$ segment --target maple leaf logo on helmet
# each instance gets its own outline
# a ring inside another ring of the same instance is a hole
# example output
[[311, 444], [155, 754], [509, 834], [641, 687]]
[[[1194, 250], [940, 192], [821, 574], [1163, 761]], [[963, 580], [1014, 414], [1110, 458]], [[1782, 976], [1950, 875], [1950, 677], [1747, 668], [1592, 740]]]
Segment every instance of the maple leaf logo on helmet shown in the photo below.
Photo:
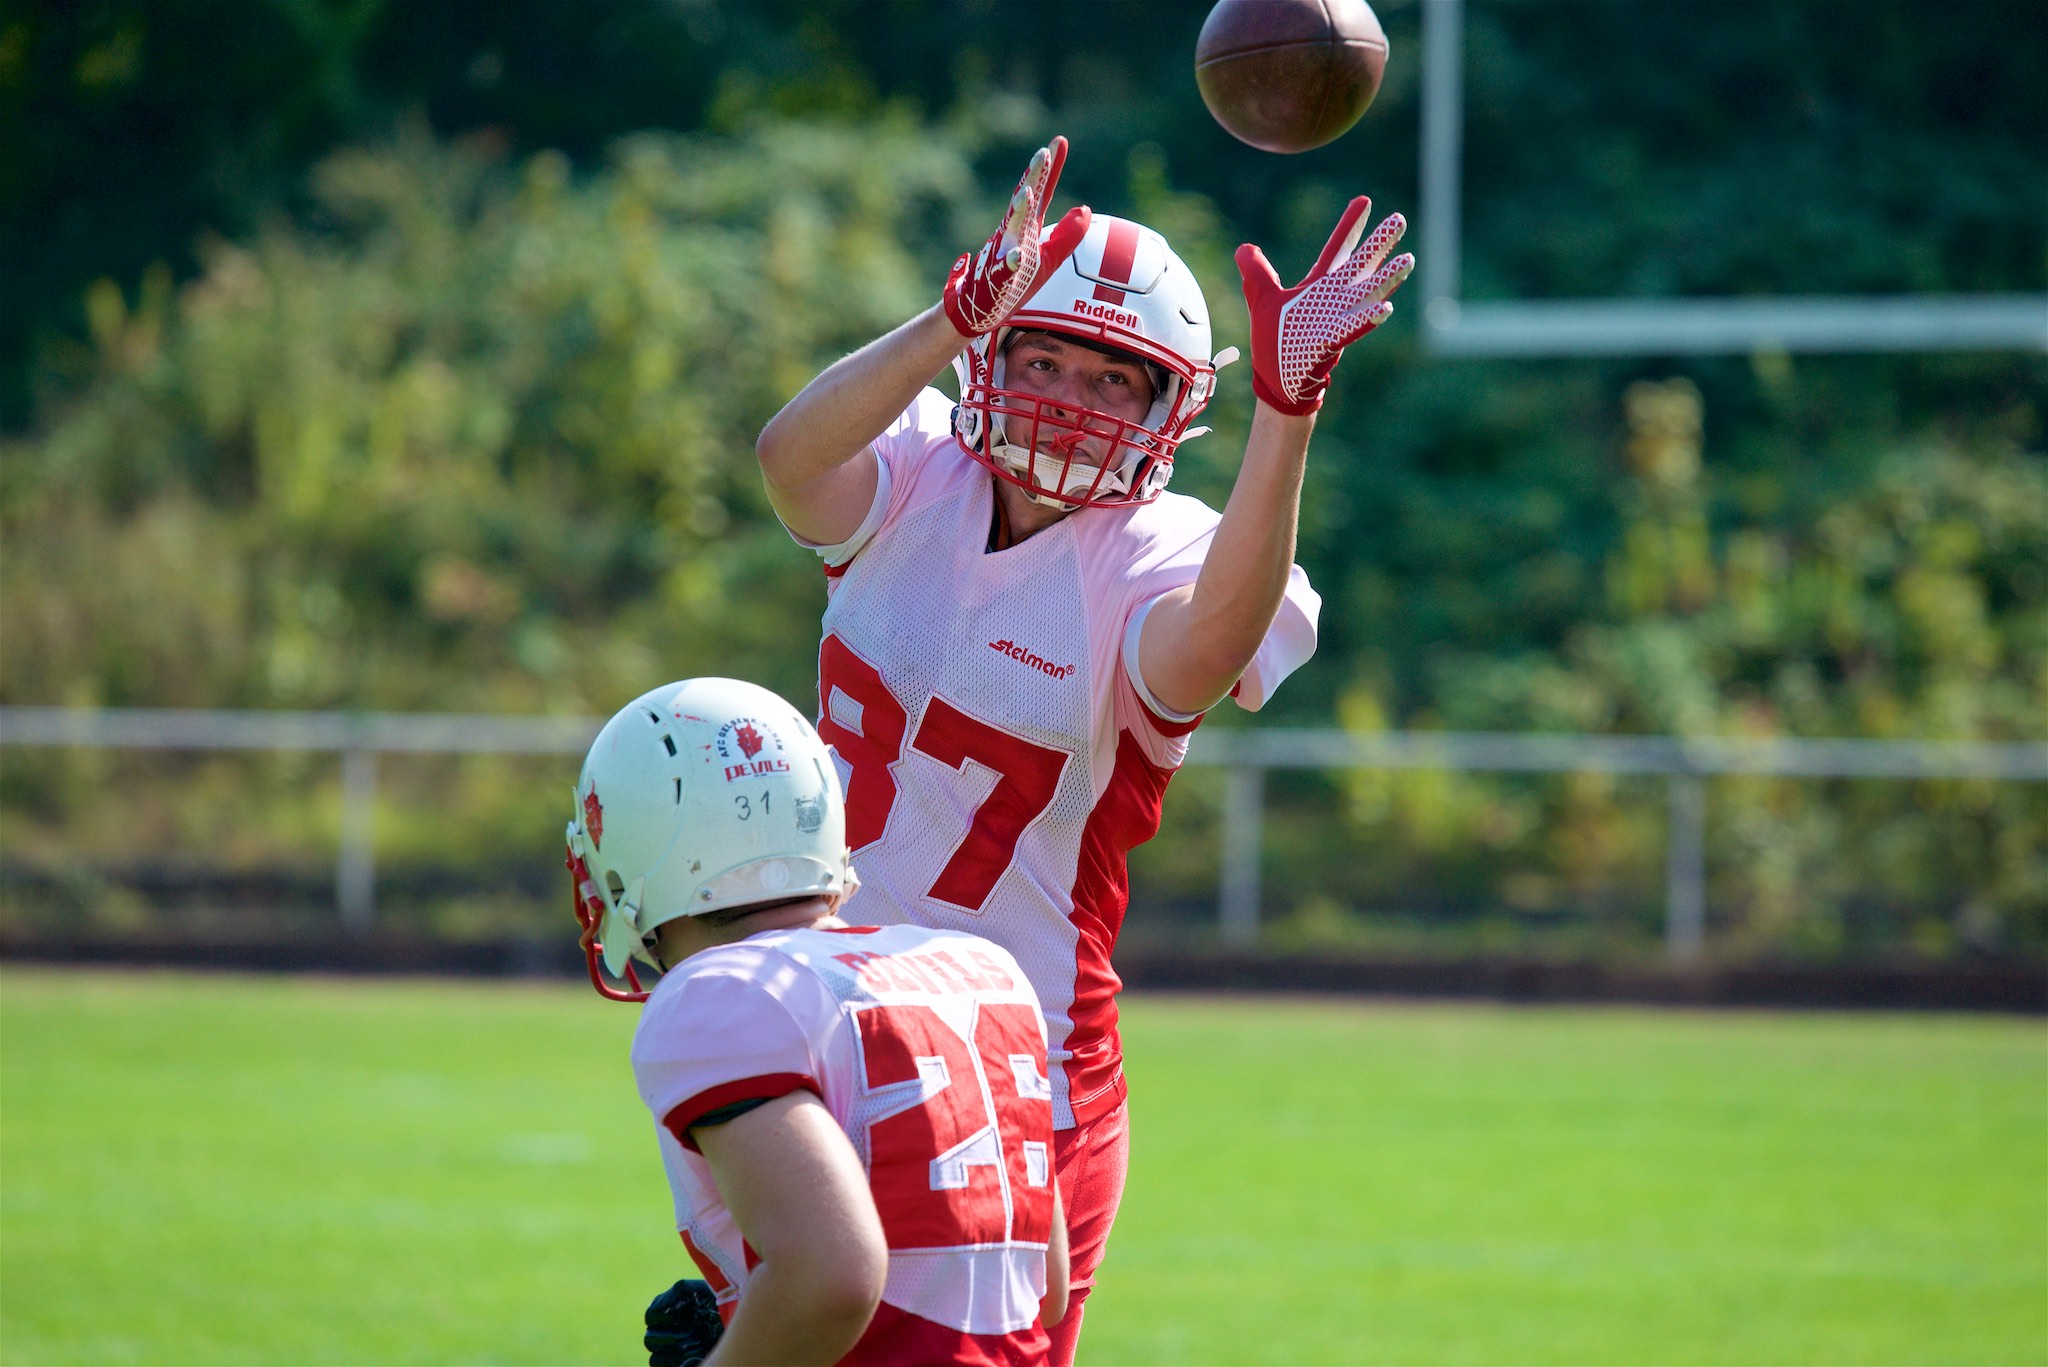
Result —
[[582, 804], [585, 831], [589, 834], [593, 848], [601, 848], [603, 825], [603, 809], [594, 785], [585, 795]]
[[728, 782], [765, 775], [790, 772], [784, 739], [771, 725], [757, 717], [740, 717], [727, 722], [718, 732], [714, 742], [715, 751], [723, 762], [723, 778]]

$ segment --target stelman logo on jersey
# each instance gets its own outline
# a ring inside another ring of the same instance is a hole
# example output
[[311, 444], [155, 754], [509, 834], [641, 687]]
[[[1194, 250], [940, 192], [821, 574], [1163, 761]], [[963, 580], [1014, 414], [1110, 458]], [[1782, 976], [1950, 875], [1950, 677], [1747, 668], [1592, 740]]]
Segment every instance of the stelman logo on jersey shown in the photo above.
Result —
[[714, 741], [716, 752], [724, 763], [723, 774], [727, 783], [747, 778], [790, 772], [790, 765], [783, 756], [784, 748], [781, 738], [765, 723], [753, 718], [738, 718], [722, 726]]
[[1024, 647], [1006, 639], [989, 642], [990, 648], [1041, 672], [1056, 680], [1063, 680], [1075, 673], [1076, 665], [1056, 665]]

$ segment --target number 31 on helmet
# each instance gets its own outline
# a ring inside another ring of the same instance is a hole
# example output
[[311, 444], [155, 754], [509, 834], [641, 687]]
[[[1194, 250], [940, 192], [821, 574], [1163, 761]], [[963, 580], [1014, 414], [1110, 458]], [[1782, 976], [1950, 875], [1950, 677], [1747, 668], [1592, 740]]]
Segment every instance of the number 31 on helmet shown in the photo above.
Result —
[[619, 1000], [645, 1000], [633, 959], [659, 969], [651, 950], [653, 933], [668, 919], [832, 893], [848, 896], [859, 885], [848, 861], [841, 782], [831, 753], [804, 716], [776, 694], [744, 681], [709, 677], [662, 685], [627, 704], [602, 728], [587, 755], [576, 786], [574, 816], [566, 828], [567, 859], [590, 977], [600, 994]]

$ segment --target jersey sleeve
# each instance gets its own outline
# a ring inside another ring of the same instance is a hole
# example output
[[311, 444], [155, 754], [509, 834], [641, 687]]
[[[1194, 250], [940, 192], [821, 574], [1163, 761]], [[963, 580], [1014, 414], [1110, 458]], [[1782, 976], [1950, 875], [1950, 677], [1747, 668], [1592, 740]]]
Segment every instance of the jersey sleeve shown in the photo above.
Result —
[[878, 477], [874, 498], [861, 524], [847, 540], [830, 546], [813, 543], [791, 532], [792, 539], [819, 555], [829, 575], [842, 570], [902, 512], [918, 483], [918, 477], [934, 450], [952, 442], [952, 401], [936, 389], [928, 388], [870, 445], [877, 457]]
[[1122, 641], [1120, 661], [1131, 690], [1153, 723], [1153, 729], [1169, 735], [1190, 733], [1200, 721], [1202, 713], [1181, 713], [1168, 708], [1158, 700], [1144, 680], [1141, 667], [1139, 646], [1145, 621], [1163, 595], [1156, 595], [1141, 602], [1130, 615]]
[[651, 997], [633, 1045], [633, 1061], [643, 1098], [653, 1115], [687, 1150], [697, 1150], [689, 1128], [706, 1116], [744, 1102], [768, 1100], [800, 1089], [822, 1094], [820, 1062], [812, 1043], [818, 1032], [806, 1024], [818, 1011], [816, 979], [808, 973], [792, 973], [776, 953], [740, 944], [701, 954], [676, 970], [687, 975], [670, 990]]
[[[1213, 539], [1214, 515], [1209, 513], [1208, 524], [1145, 567], [1137, 581], [1134, 603], [1125, 625], [1120, 658], [1131, 692], [1156, 731], [1167, 737], [1187, 734], [1198, 723], [1201, 715], [1177, 713], [1161, 705], [1144, 680], [1140, 665], [1139, 640], [1146, 617], [1164, 594], [1195, 581]], [[1263, 706], [1285, 678], [1313, 656], [1322, 601], [1299, 565], [1293, 565], [1276, 616], [1254, 656], [1230, 694], [1240, 707], [1254, 712]]]

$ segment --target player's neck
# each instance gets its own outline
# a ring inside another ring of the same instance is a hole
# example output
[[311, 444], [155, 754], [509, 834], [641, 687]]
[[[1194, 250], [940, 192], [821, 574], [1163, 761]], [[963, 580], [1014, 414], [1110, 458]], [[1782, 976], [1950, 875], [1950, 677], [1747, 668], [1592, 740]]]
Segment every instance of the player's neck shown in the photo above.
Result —
[[993, 488], [991, 523], [987, 550], [991, 552], [1006, 550], [1068, 517], [1073, 510], [1046, 506], [1031, 500], [1021, 487], [990, 474]]
[[680, 917], [664, 922], [657, 930], [656, 957], [668, 968], [703, 950], [739, 941], [759, 933], [781, 930], [829, 928], [846, 924], [837, 916], [837, 898], [815, 897], [771, 905], [733, 919], [701, 917]]

